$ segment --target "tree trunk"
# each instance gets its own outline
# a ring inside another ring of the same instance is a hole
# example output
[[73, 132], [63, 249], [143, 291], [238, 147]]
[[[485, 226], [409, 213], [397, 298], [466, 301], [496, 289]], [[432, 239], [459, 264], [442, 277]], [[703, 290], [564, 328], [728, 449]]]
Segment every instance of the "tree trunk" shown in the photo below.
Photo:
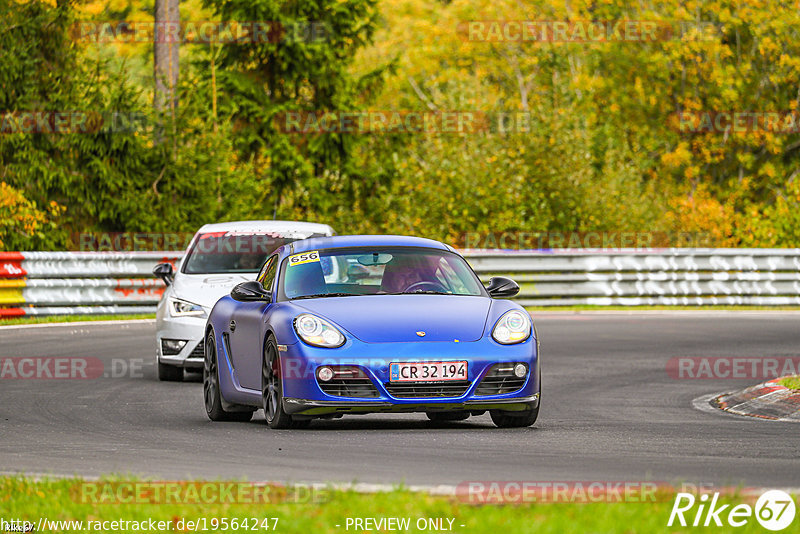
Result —
[[179, 0], [155, 0], [155, 18], [154, 67], [155, 88], [154, 93], [154, 107], [157, 112], [161, 112], [166, 108], [170, 109], [173, 114], [177, 105], [177, 87], [179, 71], [179, 52], [180, 40], [175, 37], [182, 34], [178, 29], [180, 24]]

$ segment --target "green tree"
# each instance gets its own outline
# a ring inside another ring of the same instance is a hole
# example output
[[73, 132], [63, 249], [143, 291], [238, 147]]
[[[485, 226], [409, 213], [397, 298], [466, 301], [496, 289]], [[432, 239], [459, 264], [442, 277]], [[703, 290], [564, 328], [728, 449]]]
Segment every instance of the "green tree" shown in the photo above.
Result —
[[272, 27], [269, 39], [222, 45], [215, 65], [219, 68], [217, 80], [220, 114], [233, 123], [233, 143], [240, 160], [252, 163], [254, 175], [250, 216], [295, 217], [314, 220], [324, 220], [339, 208], [358, 201], [370, 180], [352, 165], [359, 139], [349, 134], [298, 135], [285, 133], [276, 120], [284, 112], [307, 111], [320, 115], [325, 111], [356, 109], [378, 91], [384, 73], [392, 64], [388, 61], [359, 77], [351, 75], [349, 69], [357, 51], [370, 43], [376, 24], [376, 0], [329, 0], [301, 1], [271, 0], [208, 0], [207, 6], [214, 9], [218, 18], [224, 21], [249, 21], [268, 22]]

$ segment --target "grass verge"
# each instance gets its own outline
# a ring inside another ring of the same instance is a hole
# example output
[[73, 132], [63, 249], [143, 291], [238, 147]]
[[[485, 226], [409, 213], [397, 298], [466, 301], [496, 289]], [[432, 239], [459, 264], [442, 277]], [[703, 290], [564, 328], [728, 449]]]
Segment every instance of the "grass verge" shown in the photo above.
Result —
[[[438, 519], [452, 532], [471, 533], [505, 532], [511, 534], [529, 532], [562, 534], [591, 532], [620, 533], [688, 532], [698, 530], [691, 527], [667, 526], [674, 499], [674, 494], [656, 494], [646, 502], [586, 503], [534, 503], [510, 505], [475, 505], [462, 502], [455, 498], [416, 493], [404, 489], [368, 494], [329, 489], [313, 494], [309, 491], [294, 493], [295, 498], [274, 498], [281, 495], [287, 497], [292, 493], [276, 491], [270, 499], [250, 499], [249, 504], [212, 503], [152, 504], [153, 492], [132, 491], [126, 495], [146, 495], [147, 504], [119, 504], [120, 482], [135, 482], [135, 479], [106, 479], [109, 490], [97, 488], [95, 483], [87, 483], [94, 488], [88, 494], [81, 479], [38, 480], [22, 477], [0, 476], [0, 518], [30, 521], [37, 532], [40, 519], [44, 519], [42, 531], [97, 531], [103, 521], [163, 521], [168, 531], [194, 530], [186, 521], [198, 521], [197, 531], [245, 531], [241, 527], [243, 520], [248, 520], [248, 531], [294, 533], [334, 533], [380, 531], [375, 528], [348, 528], [348, 518], [410, 518], [409, 532], [432, 531], [416, 527], [419, 520]], [[715, 527], [713, 532], [764, 532], [752, 516], [743, 528]], [[735, 495], [721, 497], [721, 502], [736, 504], [755, 500]], [[213, 521], [225, 518], [230, 526], [236, 518], [239, 528], [213, 528]], [[140, 532], [153, 530], [118, 524], [114, 532]], [[114, 500], [113, 505], [97, 502], [103, 494]], [[77, 521], [83, 524], [54, 524], [52, 521]], [[691, 525], [697, 506], [686, 518]]]
[[48, 316], [39, 316], [17, 317], [4, 319], [0, 319], [0, 326], [26, 324], [54, 323], [71, 322], [100, 321], [126, 320], [145, 319], [154, 319], [156, 314], [129, 314], [125, 315], [70, 315]]
[[778, 383], [786, 387], [795, 390], [800, 390], [800, 375], [796, 376], [791, 376], [782, 378]]

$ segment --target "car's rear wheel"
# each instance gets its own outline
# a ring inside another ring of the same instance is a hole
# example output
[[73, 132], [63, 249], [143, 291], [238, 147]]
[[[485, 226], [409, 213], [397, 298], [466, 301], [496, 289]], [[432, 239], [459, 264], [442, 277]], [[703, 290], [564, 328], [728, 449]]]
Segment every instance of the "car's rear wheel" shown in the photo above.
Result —
[[464, 411], [447, 411], [443, 412], [425, 412], [428, 419], [435, 422], [443, 422], [462, 421], [467, 419], [471, 416], [470, 412]]
[[277, 344], [274, 337], [269, 335], [265, 343], [262, 361], [262, 401], [266, 420], [270, 428], [277, 429], [299, 428], [308, 426], [310, 420], [293, 420], [292, 416], [286, 413], [283, 408], [282, 375], [280, 368], [280, 358], [278, 357]]
[[159, 361], [158, 364], [158, 377], [160, 381], [169, 381], [171, 382], [182, 381], [184, 376], [184, 372], [182, 367], [166, 364]]
[[227, 411], [223, 408], [219, 385], [219, 379], [218, 358], [213, 333], [209, 333], [205, 346], [205, 353], [203, 375], [204, 402], [207, 415], [213, 421], [229, 421], [246, 422], [251, 420], [253, 412], [252, 410], [237, 411]]

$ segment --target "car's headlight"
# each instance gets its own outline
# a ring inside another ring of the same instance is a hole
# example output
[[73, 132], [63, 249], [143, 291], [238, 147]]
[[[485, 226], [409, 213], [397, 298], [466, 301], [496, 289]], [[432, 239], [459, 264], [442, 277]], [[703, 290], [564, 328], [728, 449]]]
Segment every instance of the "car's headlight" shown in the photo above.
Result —
[[178, 298], [170, 297], [168, 303], [169, 311], [171, 316], [175, 317], [198, 316], [205, 316], [205, 311], [202, 306]]
[[335, 348], [344, 344], [345, 338], [341, 332], [329, 322], [314, 315], [308, 314], [301, 314], [294, 319], [294, 327], [297, 333], [302, 340], [310, 345], [329, 348]]
[[497, 322], [492, 332], [492, 336], [498, 343], [505, 344], [513, 344], [522, 342], [530, 337], [531, 331], [531, 320], [527, 313], [516, 310], [512, 310], [504, 314]]

